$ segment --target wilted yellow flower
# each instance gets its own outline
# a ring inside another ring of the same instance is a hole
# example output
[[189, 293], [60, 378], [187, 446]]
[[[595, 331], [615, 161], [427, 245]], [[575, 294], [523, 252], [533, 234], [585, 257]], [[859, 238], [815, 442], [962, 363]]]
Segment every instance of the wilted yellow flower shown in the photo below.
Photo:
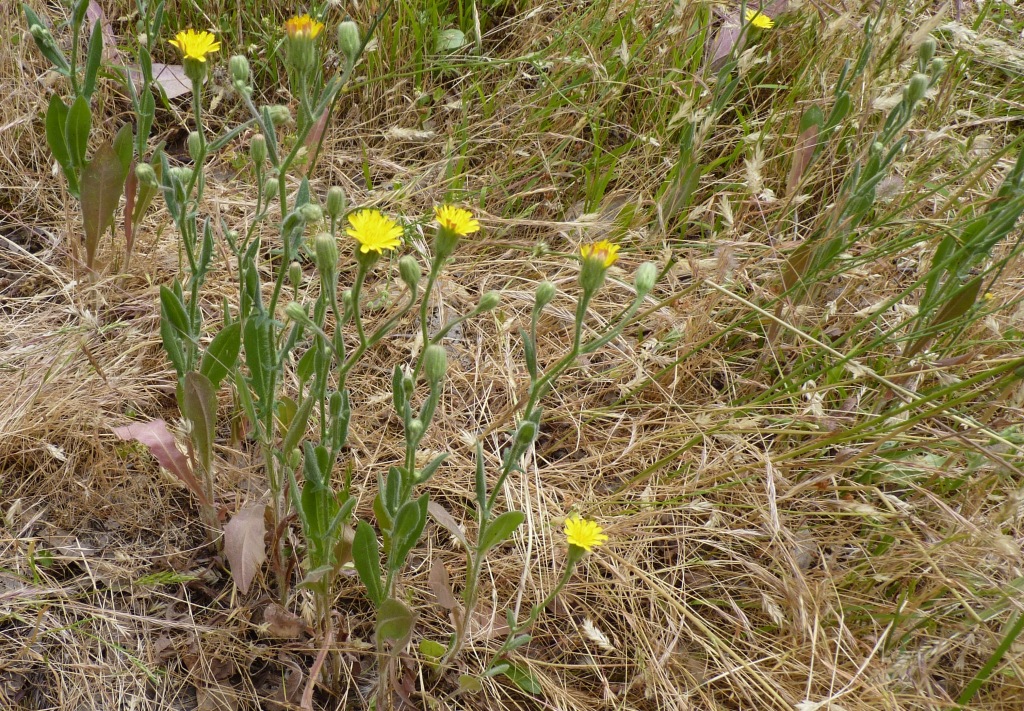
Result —
[[169, 43], [175, 46], [181, 51], [183, 58], [195, 60], [204, 63], [208, 54], [218, 51], [221, 47], [214, 35], [206, 31], [197, 32], [191, 29], [179, 31], [174, 39], [169, 40]]
[[603, 528], [595, 522], [581, 518], [575, 514], [566, 519], [564, 531], [568, 544], [590, 552], [596, 547], [608, 541], [608, 536], [602, 532]]
[[746, 21], [750, 23], [753, 26], [760, 29], [771, 29], [774, 25], [774, 21], [767, 15], [759, 11], [747, 8], [745, 14]]
[[285, 30], [289, 38], [294, 39], [300, 37], [312, 39], [316, 38], [324, 28], [324, 24], [314, 19], [307, 13], [300, 16], [294, 16], [286, 21], [285, 26]]
[[435, 207], [435, 218], [439, 225], [460, 236], [464, 236], [479, 231], [480, 227], [479, 223], [468, 210], [449, 205], [443, 205], [445, 206]]
[[403, 230], [398, 224], [375, 209], [364, 209], [351, 214], [348, 219], [350, 226], [345, 232], [360, 244], [360, 252], [364, 254], [371, 252], [383, 253], [384, 250], [391, 250], [399, 245]]
[[593, 243], [582, 245], [580, 252], [584, 260], [594, 260], [602, 263], [603, 268], [607, 268], [613, 265], [618, 259], [618, 253], [620, 246], [604, 240]]

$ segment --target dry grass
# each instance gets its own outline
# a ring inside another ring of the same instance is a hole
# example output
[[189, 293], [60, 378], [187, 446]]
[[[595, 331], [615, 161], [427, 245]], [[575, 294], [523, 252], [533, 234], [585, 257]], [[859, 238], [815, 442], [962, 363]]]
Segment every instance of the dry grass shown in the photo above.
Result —
[[[827, 96], [840, 60], [855, 52], [865, 7], [837, 15], [827, 6], [793, 3], [794, 19], [764, 41], [774, 58], [736, 114], [713, 127], [702, 160], [727, 159], [703, 178], [683, 228], [662, 233], [657, 221], [657, 192], [677, 154], [668, 128], [686, 78], [674, 59], [701, 4], [683, 3], [675, 20], [660, 7], [549, 2], [495, 5], [482, 58], [417, 64], [408, 6], [401, 5], [332, 127], [313, 186], [318, 195], [339, 183], [353, 202], [419, 216], [455, 185], [479, 208], [487, 239], [463, 246], [435, 295], [441, 309], [462, 313], [487, 289], [503, 289], [502, 308], [449, 340], [451, 377], [439, 420], [424, 446], [454, 453], [429, 486], [430, 495], [471, 528], [472, 439], [508, 413], [526, 383], [516, 332], [528, 316], [536, 283], [551, 278], [562, 292], [542, 324], [539, 353], [551, 360], [563, 353], [572, 323], [575, 265], [562, 257], [585, 238], [614, 234], [626, 245], [621, 273], [592, 305], [594, 324], [606, 323], [626, 299], [633, 267], [647, 259], [678, 259], [651, 297], [645, 319], [568, 376], [548, 399], [542, 436], [505, 494], [528, 518], [514, 542], [493, 552], [484, 573], [482, 629], [466, 648], [462, 668], [477, 672], [500, 641], [504, 608], [529, 608], [555, 582], [565, 555], [557, 522], [576, 509], [603, 522], [613, 542], [582, 564], [518, 658], [542, 680], [540, 696], [491, 679], [478, 694], [452, 695], [454, 677], [435, 680], [414, 653], [401, 667], [423, 708], [948, 710], [1023, 615], [1021, 389], [992, 373], [1018, 354], [1022, 271], [1013, 260], [992, 290], [995, 308], [960, 340], [966, 359], [938, 360], [902, 386], [915, 393], [958, 383], [950, 395], [880, 419], [885, 389], [840, 367], [825, 367], [789, 388], [777, 384], [816, 347], [792, 331], [844, 334], [898, 291], [935, 244], [925, 239], [888, 258], [871, 259], [831, 281], [826, 298], [787, 315], [788, 336], [770, 344], [762, 337], [772, 308], [759, 317], [744, 302], [769, 302], [797, 226], [776, 221], [787, 172], [801, 104]], [[194, 500], [143, 451], [115, 440], [110, 428], [141, 417], [175, 420], [174, 379], [160, 347], [157, 290], [179, 267], [174, 232], [162, 208], [146, 219], [129, 273], [90, 279], [71, 257], [78, 234], [76, 207], [51, 169], [40, 121], [49, 94], [43, 61], [17, 23], [5, 25], [0, 71], [0, 390], [0, 707], [15, 709], [295, 709], [319, 641], [276, 638], [263, 626], [270, 580], [241, 598], [222, 562], [206, 548]], [[922, 229], [945, 230], [998, 185], [1007, 161], [973, 164], [1009, 144], [1020, 125], [1023, 93], [999, 83], [1023, 64], [1004, 27], [991, 19], [941, 48], [956, 75], [913, 122], [910, 149], [899, 161], [901, 215], [866, 234], [856, 248], [862, 254]], [[410, 352], [412, 324], [379, 347], [360, 372], [351, 449], [360, 514], [368, 519], [377, 476], [403, 452], [389, 402], [390, 366]], [[353, 576], [335, 601], [346, 688], [315, 695], [315, 708], [360, 708], [372, 686], [372, 612]], [[434, 526], [404, 576], [405, 596], [420, 613], [417, 637], [445, 640], [452, 626], [428, 590], [430, 560], [444, 564], [459, 587], [464, 554], [444, 530]], [[907, 7], [886, 14], [878, 51], [894, 41], [899, 59], [868, 74], [857, 98], [857, 122], [878, 121], [870, 102], [902, 88], [912, 56], [908, 32], [939, 10]], [[229, 511], [264, 495], [265, 482], [253, 451], [220, 447], [219, 502]], [[967, 707], [987, 711], [1022, 708], [1024, 647], [1012, 640], [998, 666]], [[253, 201], [231, 163], [230, 147], [207, 191], [208, 211], [243, 225]], [[841, 182], [849, 159], [834, 156], [809, 177], [799, 219], [809, 221]], [[588, 43], [620, 20], [632, 37], [653, 36], [621, 73], [613, 46]], [[615, 151], [614, 178], [596, 205], [588, 205], [588, 160]], [[209, 314], [234, 290], [230, 269], [210, 275]], [[187, 114], [182, 108], [157, 120], [164, 137], [180, 143]], [[113, 127], [124, 118], [124, 101], [110, 90], [100, 102]], [[893, 358], [899, 350], [888, 341], [858, 358], [865, 364]], [[312, 602], [298, 592], [291, 608], [311, 622]], [[498, 429], [484, 439], [490, 457], [502, 444]], [[229, 124], [236, 109], [227, 95], [219, 113]], [[743, 142], [758, 129], [773, 133], [765, 143]], [[906, 318], [897, 307], [872, 328]], [[374, 294], [398, 288], [381, 280], [369, 285]], [[555, 43], [541, 63], [523, 59]]]

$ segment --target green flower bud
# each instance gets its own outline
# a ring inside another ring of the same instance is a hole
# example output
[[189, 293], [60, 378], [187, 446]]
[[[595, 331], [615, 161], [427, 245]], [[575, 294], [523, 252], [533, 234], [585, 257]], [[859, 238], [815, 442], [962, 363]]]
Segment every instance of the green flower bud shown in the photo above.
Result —
[[923, 74], [915, 73], [912, 77], [906, 91], [906, 97], [908, 102], [912, 105], [918, 102], [924, 97], [929, 85], [929, 77]]
[[250, 66], [247, 58], [243, 55], [233, 55], [229, 61], [229, 69], [232, 80], [243, 85], [248, 85], [250, 78]]
[[310, 325], [312, 322], [302, 305], [296, 302], [292, 301], [285, 308], [285, 315], [294, 322], [304, 325]]
[[919, 67], [923, 70], [931, 61], [934, 56], [936, 49], [936, 43], [934, 39], [929, 37], [920, 45], [918, 49]]
[[299, 211], [301, 215], [306, 222], [318, 222], [322, 220], [323, 216], [323, 211], [321, 207], [313, 203], [307, 203], [300, 208]]
[[412, 255], [405, 255], [399, 261], [399, 271], [402, 281], [408, 286], [410, 290], [417, 288], [422, 275], [420, 264]]
[[291, 122], [292, 118], [291, 113], [287, 106], [281, 105], [272, 105], [265, 107], [274, 126], [277, 126]]
[[157, 187], [158, 181], [155, 171], [150, 164], [142, 162], [137, 165], [135, 170], [136, 176], [141, 184], [151, 188]]
[[289, 453], [287, 462], [289, 469], [293, 470], [293, 471], [297, 470], [301, 462], [301, 454], [300, 449], [296, 448]]
[[444, 347], [436, 344], [429, 345], [424, 353], [424, 371], [431, 385], [435, 385], [443, 379], [446, 371], [447, 363], [447, 355]]
[[278, 193], [278, 185], [273, 179], [267, 179], [263, 186], [264, 201], [268, 203], [274, 200]]
[[294, 290], [297, 290], [301, 284], [303, 275], [301, 265], [296, 261], [292, 261], [289, 266], [289, 270], [288, 274], [290, 283]]
[[410, 421], [409, 430], [412, 439], [415, 440], [421, 436], [424, 430], [423, 422], [419, 418], [415, 418]]
[[535, 309], [539, 311], [552, 301], [556, 294], [556, 287], [551, 281], [543, 281], [537, 288], [535, 299]]
[[338, 45], [341, 52], [346, 58], [350, 67], [354, 65], [358, 57], [361, 45], [360, 33], [357, 24], [349, 19], [339, 24], [337, 32], [338, 34]]
[[267, 148], [266, 139], [263, 134], [255, 134], [250, 141], [250, 156], [253, 162], [258, 166], [262, 166], [267, 159], [268, 152]]
[[933, 83], [941, 76], [944, 71], [945, 63], [943, 59], [939, 58], [936, 58], [932, 60], [930, 67], [930, 71]]
[[174, 166], [169, 169], [169, 173], [172, 181], [182, 186], [186, 185], [190, 182], [192, 175], [192, 171], [190, 168], [181, 166]]
[[642, 295], [648, 293], [653, 287], [656, 281], [658, 273], [656, 265], [650, 262], [645, 262], [637, 270], [635, 276], [635, 287], [638, 293]]
[[328, 190], [327, 201], [327, 212], [332, 220], [337, 220], [347, 210], [347, 199], [345, 194], [341, 187], [333, 186]]
[[477, 311], [481, 313], [492, 310], [498, 306], [500, 302], [500, 292], [496, 291], [489, 291], [482, 295], [477, 307]]
[[198, 131], [191, 131], [187, 140], [187, 147], [189, 155], [193, 161], [199, 161], [203, 147], [202, 137]]
[[324, 275], [333, 275], [337, 267], [339, 256], [337, 244], [335, 237], [329, 233], [323, 232], [316, 236], [314, 241], [317, 269]]
[[537, 426], [532, 420], [524, 420], [517, 429], [515, 436], [515, 441], [518, 446], [523, 447], [527, 446], [534, 441], [537, 431]]

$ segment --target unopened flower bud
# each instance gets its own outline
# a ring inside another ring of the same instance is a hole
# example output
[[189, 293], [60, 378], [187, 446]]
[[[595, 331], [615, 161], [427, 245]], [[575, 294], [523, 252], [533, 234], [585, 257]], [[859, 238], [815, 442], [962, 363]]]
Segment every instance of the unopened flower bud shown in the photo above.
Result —
[[299, 211], [301, 215], [306, 222], [319, 222], [323, 217], [323, 210], [319, 205], [312, 203], [307, 203], [300, 208]]
[[301, 462], [301, 454], [300, 449], [296, 448], [289, 453], [287, 462], [289, 469], [293, 470], [297, 470]]
[[135, 170], [136, 176], [141, 184], [151, 188], [157, 187], [158, 181], [155, 171], [150, 164], [142, 162], [137, 165]]
[[270, 105], [265, 108], [274, 126], [285, 124], [290, 122], [292, 118], [288, 107], [283, 105]]
[[551, 302], [556, 294], [556, 287], [551, 281], [543, 281], [537, 288], [535, 299], [535, 308], [538, 310], [543, 309], [547, 304]]
[[203, 148], [203, 144], [202, 137], [198, 131], [190, 131], [187, 141], [187, 147], [189, 155], [193, 161], [199, 161], [200, 159]]
[[273, 179], [267, 179], [263, 186], [264, 201], [270, 204], [278, 194], [278, 185]]
[[420, 264], [415, 258], [410, 255], [406, 255], [399, 260], [399, 271], [402, 281], [408, 286], [410, 290], [415, 289], [419, 284], [422, 274]]
[[317, 267], [322, 274], [328, 275], [333, 274], [337, 267], [339, 257], [336, 239], [331, 233], [322, 232], [317, 235], [314, 241]]
[[515, 435], [516, 444], [520, 446], [526, 446], [533, 442], [537, 431], [537, 426], [532, 420], [524, 420], [519, 426]]
[[477, 307], [477, 310], [482, 313], [492, 310], [498, 306], [500, 302], [500, 292], [496, 291], [489, 291], [482, 295]]
[[250, 141], [250, 157], [256, 165], [261, 166], [265, 163], [268, 153], [266, 139], [263, 134], [255, 134]]
[[934, 56], [936, 49], [936, 42], [933, 38], [929, 37], [918, 47], [919, 67], [923, 68], [928, 66]]
[[929, 80], [928, 76], [920, 73], [915, 73], [912, 77], [906, 91], [907, 100], [911, 105], [915, 104], [923, 98], [927, 89], [929, 84]]
[[285, 308], [285, 315], [294, 322], [299, 323], [303, 325], [307, 325], [312, 323], [304, 308], [298, 303], [292, 300]]
[[647, 294], [653, 287], [657, 278], [657, 269], [656, 265], [650, 262], [644, 262], [637, 270], [635, 276], [635, 287], [638, 294]]
[[229, 69], [232, 80], [243, 85], [248, 85], [250, 77], [250, 66], [248, 60], [244, 55], [233, 55], [229, 61]]
[[338, 45], [341, 52], [348, 60], [349, 66], [353, 66], [358, 57], [361, 45], [360, 33], [357, 24], [349, 19], [339, 24], [338, 29]]
[[341, 187], [337, 186], [333, 186], [328, 190], [327, 201], [327, 212], [332, 220], [336, 220], [344, 213], [347, 208], [347, 199], [345, 194]]
[[443, 378], [445, 374], [447, 365], [447, 355], [444, 347], [436, 344], [429, 345], [424, 353], [424, 368], [428, 381], [432, 384], [439, 383]]
[[940, 58], [936, 58], [931, 61], [930, 70], [933, 82], [944, 73], [945, 61]]
[[296, 261], [292, 261], [289, 266], [289, 270], [288, 274], [290, 283], [293, 289], [297, 290], [301, 284], [303, 275], [301, 265]]
[[409, 427], [409, 431], [412, 439], [416, 440], [421, 436], [424, 430], [423, 422], [419, 418], [415, 418], [410, 421]]
[[175, 166], [170, 168], [169, 173], [172, 181], [184, 186], [190, 182], [192, 175], [192, 171], [190, 168], [181, 166]]

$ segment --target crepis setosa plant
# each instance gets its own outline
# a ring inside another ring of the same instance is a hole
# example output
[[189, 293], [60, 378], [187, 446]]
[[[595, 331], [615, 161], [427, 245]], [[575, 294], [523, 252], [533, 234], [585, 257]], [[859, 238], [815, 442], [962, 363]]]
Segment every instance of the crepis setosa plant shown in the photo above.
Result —
[[[459, 242], [481, 230], [471, 212], [451, 205], [436, 207], [426, 284], [421, 263], [411, 254], [397, 259], [397, 272], [407, 290], [388, 316], [375, 324], [365, 318], [365, 283], [383, 258], [401, 246], [405, 227], [374, 207], [350, 210], [344, 192], [333, 186], [326, 194], [326, 214], [303, 176], [291, 198], [287, 186], [310, 138], [350, 76], [366, 42], [353, 22], [340, 23], [336, 37], [346, 64], [340, 73], [325, 80], [319, 56], [323, 23], [305, 15], [286, 22], [286, 57], [290, 87], [298, 105], [297, 119], [286, 106], [256, 106], [247, 59], [235, 55], [229, 62], [232, 85], [251, 114], [250, 156], [258, 190], [254, 213], [243, 233], [201, 217], [207, 157], [224, 136], [209, 142], [203, 122], [203, 81], [219, 44], [209, 32], [182, 31], [173, 39], [192, 84], [195, 128], [188, 141], [192, 167], [173, 166], [161, 155], [160, 186], [180, 239], [187, 269], [186, 280], [161, 289], [161, 329], [164, 346], [178, 376], [178, 398], [212, 508], [203, 516], [211, 530], [219, 526], [213, 504], [218, 386], [229, 381], [252, 438], [257, 443], [268, 482], [269, 504], [252, 515], [243, 511], [224, 527], [224, 548], [238, 587], [245, 593], [264, 554], [237, 542], [264, 537], [264, 519], [269, 522], [269, 556], [282, 603], [288, 602], [296, 561], [284, 542], [293, 511], [301, 529], [305, 550], [300, 585], [312, 591], [324, 638], [333, 635], [332, 606], [340, 567], [351, 560], [377, 613], [376, 638], [386, 667], [410, 642], [417, 616], [397, 591], [409, 555], [423, 537], [431, 503], [425, 488], [448, 454], [442, 453], [420, 467], [416, 456], [441, 404], [448, 359], [442, 340], [456, 326], [498, 306], [499, 293], [485, 292], [473, 310], [431, 331], [429, 297]], [[657, 268], [646, 263], [637, 270], [634, 301], [601, 334], [586, 336], [587, 308], [618, 256], [618, 245], [600, 241], [583, 247], [572, 349], [542, 371], [537, 364], [537, 324], [542, 311], [557, 295], [549, 281], [538, 286], [529, 329], [521, 332], [530, 386], [492, 484], [478, 443], [476, 473], [477, 541], [466, 544], [467, 576], [453, 634], [442, 655], [447, 665], [461, 650], [477, 599], [483, 562], [488, 552], [515, 534], [525, 517], [521, 511], [503, 511], [499, 499], [505, 480], [520, 467], [542, 424], [541, 402], [563, 372], [622, 333], [657, 280]], [[352, 415], [350, 378], [361, 359], [411, 314], [418, 320], [419, 344], [408, 363], [395, 364], [392, 374], [392, 402], [405, 434], [404, 459], [379, 477], [373, 504], [376, 526], [363, 519], [351, 525], [357, 498], [351, 487], [350, 463], [339, 488], [334, 476], [344, 455]], [[203, 314], [203, 286], [215, 258], [215, 232], [222, 233], [238, 274], [237, 309], [224, 300], [222, 327], [209, 338]], [[550, 595], [556, 594], [585, 550], [602, 542], [599, 527], [573, 519], [568, 571]], [[541, 603], [521, 622], [509, 616], [512, 633], [486, 673], [508, 673], [507, 654], [522, 645], [526, 631], [547, 604]], [[303, 289], [302, 259], [315, 264], [318, 282]], [[264, 263], [266, 234], [275, 234], [281, 247]], [[354, 273], [347, 288], [341, 287], [341, 264], [354, 259]], [[342, 258], [339, 240], [351, 237], [352, 256]]]

